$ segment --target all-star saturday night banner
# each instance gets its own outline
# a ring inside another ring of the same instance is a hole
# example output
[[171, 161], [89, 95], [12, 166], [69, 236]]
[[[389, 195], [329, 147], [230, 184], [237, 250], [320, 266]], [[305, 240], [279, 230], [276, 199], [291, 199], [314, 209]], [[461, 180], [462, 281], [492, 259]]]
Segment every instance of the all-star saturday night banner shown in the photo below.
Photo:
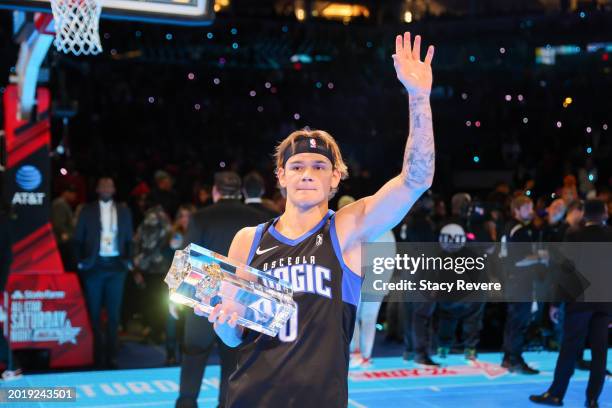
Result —
[[11, 222], [13, 261], [9, 278], [4, 293], [0, 293], [0, 322], [13, 350], [20, 349], [46, 349], [50, 351], [50, 364], [51, 368], [91, 365], [93, 341], [84, 300], [76, 274], [65, 273], [50, 224], [50, 172], [49, 153], [51, 140], [49, 111], [50, 107], [50, 94], [48, 89], [39, 87], [37, 91], [37, 115], [34, 121], [22, 121], [18, 114], [18, 90], [16, 85], [9, 85], [4, 94], [4, 108], [7, 160], [7, 169], [4, 180], [7, 196], [11, 202], [14, 216]]

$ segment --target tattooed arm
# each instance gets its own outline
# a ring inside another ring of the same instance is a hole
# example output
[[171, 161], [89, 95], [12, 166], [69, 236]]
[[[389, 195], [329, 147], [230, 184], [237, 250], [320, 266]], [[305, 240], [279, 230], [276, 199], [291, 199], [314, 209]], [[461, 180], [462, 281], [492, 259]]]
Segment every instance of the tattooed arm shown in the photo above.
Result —
[[431, 108], [429, 98], [432, 82], [431, 63], [434, 51], [433, 46], [429, 47], [424, 61], [420, 61], [420, 36], [415, 37], [414, 46], [411, 46], [410, 32], [396, 38], [396, 52], [393, 57], [397, 75], [409, 94], [409, 115], [410, 121], [408, 138], [405, 149], [401, 173], [387, 182], [379, 191], [339, 210], [337, 216], [337, 225], [338, 233], [344, 247], [351, 247], [355, 244], [374, 240], [381, 234], [391, 229], [401, 221], [417, 199], [432, 185], [435, 165], [435, 154]]

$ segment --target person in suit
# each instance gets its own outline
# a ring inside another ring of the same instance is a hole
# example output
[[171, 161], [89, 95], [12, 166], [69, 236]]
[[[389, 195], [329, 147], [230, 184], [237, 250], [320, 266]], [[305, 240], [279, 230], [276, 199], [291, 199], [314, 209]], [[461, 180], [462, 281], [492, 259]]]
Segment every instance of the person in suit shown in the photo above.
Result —
[[[241, 202], [241, 180], [237, 173], [229, 171], [216, 173], [212, 192], [214, 204], [204, 208], [192, 215], [184, 241], [185, 245], [193, 243], [224, 255], [228, 253], [234, 235], [244, 227], [256, 225], [270, 219], [266, 214]], [[199, 316], [194, 313], [186, 313], [183, 353], [181, 364], [180, 385], [179, 396], [176, 402], [176, 408], [186, 408], [197, 407], [197, 401], [208, 357], [215, 343], [218, 343], [221, 359], [221, 382], [219, 392], [220, 407], [225, 399], [227, 381], [235, 366], [234, 351], [219, 340], [214, 331], [213, 326], [206, 317]]]
[[[117, 368], [119, 318], [125, 280], [128, 270], [132, 270], [132, 219], [130, 211], [127, 207], [114, 201], [115, 187], [113, 179], [109, 177], [101, 177], [97, 184], [98, 200], [85, 205], [80, 212], [74, 236], [77, 265], [85, 295], [94, 335], [94, 353], [96, 367]], [[108, 319], [106, 336], [103, 335], [100, 318], [102, 307], [106, 309]]]
[[[576, 363], [576, 357], [584, 345], [587, 335], [590, 342], [592, 355], [591, 368], [586, 393], [586, 407], [598, 407], [598, 400], [604, 385], [606, 373], [608, 333], [608, 327], [612, 313], [612, 303], [567, 302], [565, 310], [564, 333], [555, 369], [553, 382], [546, 393], [538, 395], [530, 395], [530, 400], [536, 403], [555, 406], [563, 406], [563, 399], [574, 371]], [[604, 202], [599, 200], [588, 200], [584, 206], [584, 226], [567, 234], [564, 240], [572, 242], [612, 242], [612, 229], [606, 225], [608, 217], [607, 208]], [[552, 307], [550, 313], [552, 321], [557, 320], [558, 307]]]
[[266, 215], [268, 219], [277, 217], [279, 213], [263, 204], [262, 196], [265, 194], [265, 183], [263, 177], [257, 172], [254, 171], [247, 174], [243, 179], [243, 186], [242, 191], [245, 198], [245, 204], [260, 211]]

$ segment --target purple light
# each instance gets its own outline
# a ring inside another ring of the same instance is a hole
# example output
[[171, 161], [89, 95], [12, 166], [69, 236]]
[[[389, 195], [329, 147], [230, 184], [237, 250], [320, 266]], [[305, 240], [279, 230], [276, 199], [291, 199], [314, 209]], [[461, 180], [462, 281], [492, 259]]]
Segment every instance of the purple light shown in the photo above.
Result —
[[272, 88], [271, 87], [271, 83], [270, 82], [266, 82], [265, 84], [265, 88], [268, 89]]
[[586, 131], [587, 133], [591, 133], [592, 132], [592, 128], [590, 126], [586, 128]]
[[301, 116], [300, 115], [299, 113], [295, 113], [293, 116], [295, 120], [299, 120]]
[[60, 170], [60, 174], [64, 176], [66, 176], [68, 173], [66, 169], [65, 168], [61, 168]]
[[556, 124], [557, 128], [561, 128], [562, 127], [562, 123], [561, 121], [557, 121]]
[[329, 82], [327, 86], [328, 86], [328, 90], [329, 88], [330, 90], [334, 88], [334, 84], [331, 82]]
[[194, 106], [195, 110], [199, 110], [201, 109], [201, 105], [199, 104], [195, 104]]
[[508, 102], [512, 100], [512, 96], [508, 94], [506, 95], [505, 96], [505, 100]]
[[219, 78], [215, 78], [214, 77], [213, 82], [215, 85], [219, 85], [221, 81], [220, 80]]
[[469, 120], [464, 123], [467, 125], [465, 126], [470, 127], [472, 123], [471, 124], [471, 120], [470, 122]]
[[191, 72], [187, 74], [189, 75], [187, 76], [189, 80], [193, 80], [195, 77], [194, 73]]
[[255, 90], [251, 90], [249, 93], [249, 94], [251, 97], [255, 97], [256, 96], [256, 92]]

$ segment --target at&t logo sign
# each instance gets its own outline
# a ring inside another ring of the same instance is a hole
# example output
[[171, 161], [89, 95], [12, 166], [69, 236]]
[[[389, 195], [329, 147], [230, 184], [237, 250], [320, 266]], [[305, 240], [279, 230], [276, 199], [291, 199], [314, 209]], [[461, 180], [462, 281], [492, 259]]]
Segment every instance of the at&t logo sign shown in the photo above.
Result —
[[26, 191], [17, 191], [14, 195], [12, 201], [12, 205], [42, 205], [45, 195], [43, 192], [32, 192], [41, 186], [42, 182], [42, 174], [35, 166], [29, 165], [23, 165], [17, 170], [15, 178], [16, 183], [19, 188]]

